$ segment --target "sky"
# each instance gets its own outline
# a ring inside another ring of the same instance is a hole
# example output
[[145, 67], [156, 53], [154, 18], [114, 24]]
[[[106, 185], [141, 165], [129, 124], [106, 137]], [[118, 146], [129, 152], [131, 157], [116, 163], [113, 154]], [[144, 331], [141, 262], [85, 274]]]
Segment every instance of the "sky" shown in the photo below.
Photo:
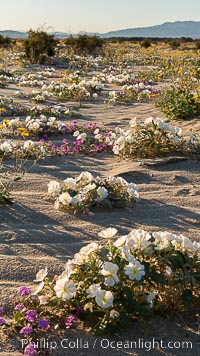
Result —
[[59, 31], [72, 33], [77, 33], [81, 31], [105, 33], [109, 31], [137, 27], [145, 27], [166, 22], [183, 21], [189, 20], [200, 21], [200, 0], [1, 0], [1, 7], [0, 30], [14, 30], [25, 31], [31, 29], [37, 29], [43, 26], [46, 31]]

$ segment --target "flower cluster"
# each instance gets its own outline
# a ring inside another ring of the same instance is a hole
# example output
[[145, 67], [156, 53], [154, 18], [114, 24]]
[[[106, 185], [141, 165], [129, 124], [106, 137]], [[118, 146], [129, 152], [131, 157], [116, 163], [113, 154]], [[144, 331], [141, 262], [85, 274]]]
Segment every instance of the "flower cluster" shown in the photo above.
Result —
[[16, 141], [11, 140], [7, 140], [7, 141], [0, 142], [0, 158], [9, 158], [13, 157], [20, 158], [31, 158], [29, 157], [36, 158], [41, 158], [47, 156], [48, 150], [48, 144], [44, 144], [41, 142], [38, 143], [31, 140], [27, 140], [22, 144], [14, 142]]
[[72, 178], [68, 178], [63, 181], [63, 186], [61, 187], [60, 183], [56, 181], [50, 181], [48, 184], [48, 193], [55, 201], [54, 205], [56, 209], [72, 210], [76, 213], [79, 212], [88, 213], [91, 208], [97, 206], [107, 206], [111, 208], [114, 206], [123, 206], [131, 203], [139, 199], [138, 188], [134, 183], [129, 183], [121, 177], [116, 177], [100, 178], [99, 176], [95, 177], [90, 172], [82, 172], [79, 176], [74, 179]]
[[189, 148], [190, 137], [187, 143], [186, 142], [182, 135], [182, 130], [178, 127], [167, 124], [162, 119], [158, 118], [155, 119], [151, 117], [145, 120], [143, 124], [137, 124], [137, 120], [135, 118], [130, 121], [129, 128], [124, 130], [122, 129], [118, 131], [118, 136], [115, 140], [113, 146], [113, 151], [115, 155], [142, 157], [153, 157], [158, 156], [172, 152], [186, 152]]
[[[198, 297], [199, 283], [199, 268], [200, 244], [192, 241], [184, 235], [178, 236], [172, 233], [164, 231], [150, 232], [136, 229], [121, 237], [117, 236], [118, 231], [114, 228], [107, 228], [99, 233], [102, 243], [93, 242], [81, 248], [66, 264], [63, 273], [59, 276], [55, 276], [52, 280], [47, 277], [48, 272], [46, 267], [38, 272], [34, 282], [38, 284], [36, 290], [32, 291], [25, 286], [19, 288], [20, 299], [15, 306], [14, 311], [15, 323], [21, 335], [26, 337], [31, 341], [41, 331], [50, 328], [68, 328], [76, 325], [79, 319], [89, 321], [92, 328], [98, 333], [102, 333], [105, 329], [120, 326], [127, 327], [127, 323], [134, 319], [143, 318], [159, 312], [165, 314], [174, 310], [182, 311], [188, 308], [193, 308]], [[0, 318], [1, 325], [6, 325], [6, 319]]]
[[92, 98], [95, 99], [98, 97], [98, 93], [100, 93], [104, 86], [102, 83], [98, 82], [95, 77], [91, 80], [82, 80], [77, 83], [73, 83], [69, 85], [63, 82], [56, 82], [54, 81], [50, 83], [51, 84], [42, 88], [46, 90], [46, 91], [51, 92], [58, 97], [62, 99], [65, 99], [79, 101], [90, 99]]
[[122, 91], [120, 92], [113, 91], [109, 92], [109, 102], [111, 103], [130, 102], [141, 101], [145, 100], [150, 99], [160, 93], [160, 90], [155, 89], [152, 85], [148, 84], [147, 86], [144, 82], [138, 82], [140, 83], [131, 84], [127, 84], [122, 87]]

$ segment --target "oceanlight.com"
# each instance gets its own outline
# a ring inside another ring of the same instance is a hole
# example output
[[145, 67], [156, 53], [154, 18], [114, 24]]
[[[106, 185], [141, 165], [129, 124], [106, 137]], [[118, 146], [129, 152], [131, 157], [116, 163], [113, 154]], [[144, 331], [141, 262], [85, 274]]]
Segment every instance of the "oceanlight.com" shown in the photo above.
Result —
[[[104, 338], [100, 339], [96, 339], [92, 342], [81, 338], [77, 338], [72, 340], [67, 338], [59, 341], [60, 342], [47, 339], [37, 339], [34, 344], [35, 349], [43, 349], [50, 350], [63, 349], [67, 350], [72, 349], [77, 350], [101, 348], [103, 350], [115, 349], [117, 350], [121, 349], [126, 350], [131, 350], [142, 349], [148, 352], [154, 349], [166, 349], [170, 350], [175, 349], [187, 349], [189, 350], [193, 348], [193, 345], [191, 341], [168, 341], [160, 340], [158, 341], [153, 338], [152, 340], [146, 340], [141, 338], [132, 341], [130, 340], [119, 341], [119, 340], [115, 341]], [[30, 342], [26, 339], [22, 339], [21, 343], [22, 349]]]

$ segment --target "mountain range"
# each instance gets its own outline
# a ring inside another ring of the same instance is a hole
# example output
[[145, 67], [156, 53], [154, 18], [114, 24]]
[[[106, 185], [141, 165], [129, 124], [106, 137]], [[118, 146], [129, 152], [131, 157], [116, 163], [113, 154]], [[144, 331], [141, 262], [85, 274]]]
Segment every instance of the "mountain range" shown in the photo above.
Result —
[[[141, 37], [174, 38], [179, 38], [184, 37], [189, 38], [193, 38], [195, 39], [200, 38], [200, 21], [179, 21], [175, 22], [167, 22], [163, 24], [148, 27], [134, 28], [125, 29], [107, 32], [108, 33], [92, 33], [103, 38], [122, 37]], [[0, 35], [7, 36], [13, 38], [25, 38], [28, 36], [27, 32], [22, 32], [10, 30], [0, 31]], [[58, 32], [51, 32], [58, 38], [65, 38], [69, 37], [70, 33]]]

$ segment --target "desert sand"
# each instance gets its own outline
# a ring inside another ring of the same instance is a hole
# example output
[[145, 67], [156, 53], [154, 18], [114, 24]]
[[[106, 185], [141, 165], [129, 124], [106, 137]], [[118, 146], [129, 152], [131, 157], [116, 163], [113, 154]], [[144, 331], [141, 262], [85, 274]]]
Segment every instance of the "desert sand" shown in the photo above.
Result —
[[[183, 234], [194, 240], [199, 240], [200, 216], [200, 192], [199, 179], [200, 167], [198, 161], [188, 159], [165, 163], [158, 161], [123, 160], [113, 155], [101, 154], [95, 156], [59, 157], [49, 158], [42, 161], [20, 181], [14, 184], [12, 192], [14, 204], [0, 207], [0, 304], [9, 312], [19, 286], [24, 285], [32, 287], [36, 272], [47, 265], [50, 276], [61, 272], [65, 263], [81, 246], [92, 241], [99, 241], [98, 232], [107, 227], [116, 227], [122, 235], [135, 228], [140, 228], [152, 231], [165, 230], [179, 234]], [[107, 176], [111, 175], [120, 176], [138, 185], [140, 190], [140, 201], [131, 209], [104, 209], [94, 210], [95, 216], [75, 216], [69, 213], [54, 210], [53, 203], [47, 199], [47, 183], [53, 179], [60, 180], [77, 175], [80, 171], [89, 171], [95, 175]], [[107, 355], [120, 355], [181, 356], [200, 355], [199, 332], [198, 326], [193, 315], [172, 315], [171, 318], [157, 317], [147, 321], [148, 332], [144, 333], [136, 321], [128, 330], [114, 337], [114, 340], [149, 340], [180, 341], [187, 340], [193, 343], [193, 349], [176, 348], [156, 349], [148, 351], [143, 348], [131, 349], [103, 348], [100, 343], [104, 337], [97, 338], [93, 336], [86, 330], [75, 331], [71, 330], [66, 332], [63, 338], [73, 340], [81, 338], [89, 343], [89, 349], [65, 349], [60, 346], [59, 337], [56, 338], [58, 347], [50, 352], [50, 355]], [[108, 128], [116, 125], [125, 126], [131, 118], [137, 117], [140, 121], [150, 116], [165, 118], [151, 103], [142, 103], [129, 106], [122, 105], [112, 106], [104, 103], [104, 96], [116, 87], [107, 84], [105, 89], [99, 99], [92, 103], [85, 103], [80, 110], [82, 117], [76, 120], [93, 121]], [[17, 356], [22, 354], [20, 342], [12, 339], [7, 342], [3, 336], [0, 340], [0, 355], [13, 355]], [[190, 121], [174, 123], [183, 129], [186, 134], [192, 126]], [[8, 89], [1, 89], [1, 94], [11, 95], [15, 89], [14, 85]], [[197, 119], [192, 122], [193, 128], [198, 129], [200, 126]], [[56, 340], [52, 334], [51, 339]]]

